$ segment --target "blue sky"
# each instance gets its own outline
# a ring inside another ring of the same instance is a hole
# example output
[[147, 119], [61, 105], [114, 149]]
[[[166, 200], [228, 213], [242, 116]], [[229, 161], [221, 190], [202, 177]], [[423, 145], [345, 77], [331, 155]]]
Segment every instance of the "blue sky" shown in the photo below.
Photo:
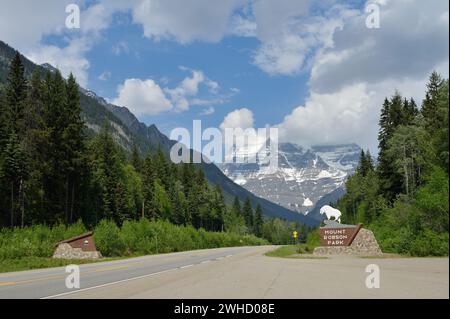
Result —
[[[280, 123], [294, 105], [301, 105], [308, 93], [307, 81], [309, 77], [306, 71], [290, 76], [267, 74], [252, 63], [252, 57], [259, 44], [257, 40], [249, 37], [227, 36], [219, 43], [207, 43], [198, 41], [188, 44], [182, 44], [169, 40], [153, 41], [142, 36], [142, 28], [132, 23], [129, 14], [119, 13], [117, 18], [118, 22], [112, 24], [103, 37], [87, 55], [91, 65], [89, 72], [90, 76], [87, 86], [101, 96], [113, 101], [117, 95], [117, 88], [126, 78], [152, 79], [164, 86], [171, 88], [175, 87], [186, 77], [190, 76], [190, 72], [179, 68], [184, 67], [201, 71], [209, 78], [219, 84], [220, 88], [218, 94], [212, 94], [203, 86], [196, 97], [212, 101], [208, 104], [190, 107], [188, 111], [180, 113], [172, 112], [165, 112], [155, 115], [139, 115], [140, 120], [148, 124], [155, 124], [168, 135], [173, 127], [191, 127], [193, 119], [201, 119], [204, 125], [218, 127], [227, 113], [237, 108], [245, 107], [253, 110], [256, 127], [263, 127], [269, 123]], [[127, 48], [122, 48], [120, 53], [115, 52], [118, 42]], [[100, 74], [108, 74], [108, 80], [99, 80]], [[202, 113], [214, 107], [214, 113], [206, 115]]]
[[[403, 95], [415, 98], [420, 105], [428, 75], [434, 68], [448, 78], [448, 2], [439, 0], [425, 1], [418, 0], [324, 1], [302, 0], [147, 0], [82, 0], [2, 1], [0, 13], [0, 39], [9, 43], [37, 63], [49, 63], [60, 68], [65, 76], [73, 71], [81, 85], [116, 104], [126, 106], [143, 122], [156, 125], [167, 135], [173, 127], [191, 128], [193, 119], [201, 119], [204, 127], [263, 127], [267, 124], [279, 127], [281, 140], [306, 145], [349, 143], [354, 142], [376, 153], [379, 109], [385, 96], [391, 96], [397, 88]], [[75, 2], [80, 8], [80, 29], [66, 28], [66, 6]], [[366, 22], [372, 11], [365, 10], [370, 5], [375, 5], [380, 23], [379, 28], [369, 28]]]

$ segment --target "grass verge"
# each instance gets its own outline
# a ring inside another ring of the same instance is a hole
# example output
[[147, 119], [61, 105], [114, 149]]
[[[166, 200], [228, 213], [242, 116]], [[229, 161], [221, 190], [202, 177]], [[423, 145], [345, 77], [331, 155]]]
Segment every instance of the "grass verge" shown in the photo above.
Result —
[[96, 260], [76, 260], [58, 259], [54, 259], [50, 257], [34, 257], [24, 257], [12, 259], [6, 259], [0, 260], [0, 273], [9, 272], [22, 271], [36, 269], [48, 268], [64, 266], [75, 264], [77, 265], [89, 263], [102, 262], [119, 259], [121, 258], [104, 258]]
[[274, 250], [268, 252], [264, 255], [271, 257], [291, 258], [296, 259], [327, 259], [327, 257], [317, 256], [312, 255], [312, 248], [305, 244], [301, 244], [299, 245], [294, 245], [282, 246]]

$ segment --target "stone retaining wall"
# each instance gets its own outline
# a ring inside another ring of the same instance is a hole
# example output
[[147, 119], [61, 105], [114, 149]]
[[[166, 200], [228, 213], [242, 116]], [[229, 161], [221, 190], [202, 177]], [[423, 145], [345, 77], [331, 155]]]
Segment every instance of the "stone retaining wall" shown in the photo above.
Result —
[[66, 259], [97, 259], [102, 257], [101, 253], [98, 251], [84, 251], [83, 252], [81, 248], [74, 248], [69, 245], [70, 244], [64, 243], [60, 243], [54, 253], [53, 258]]
[[381, 256], [382, 252], [372, 231], [362, 228], [358, 233], [350, 246], [321, 246], [315, 248], [313, 254], [318, 256], [335, 255], [345, 255], [368, 256]]

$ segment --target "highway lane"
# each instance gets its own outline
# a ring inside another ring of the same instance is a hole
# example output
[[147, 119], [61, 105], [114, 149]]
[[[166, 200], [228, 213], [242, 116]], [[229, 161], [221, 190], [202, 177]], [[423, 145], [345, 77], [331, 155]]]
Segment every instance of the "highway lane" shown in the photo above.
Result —
[[[253, 251], [254, 247], [240, 247], [236, 248], [226, 248], [192, 251], [139, 257], [121, 260], [80, 265], [80, 290], [117, 283], [125, 281], [134, 280], [148, 276], [155, 276], [165, 272], [186, 269], [195, 265], [211, 262], [216, 262], [232, 256], [236, 254], [245, 254]], [[53, 268], [0, 274], [0, 299], [31, 298], [46, 298], [72, 292], [74, 291], [66, 288], [65, 279], [69, 274], [65, 272], [65, 267]]]
[[[277, 258], [264, 256], [264, 252], [271, 250], [273, 246], [255, 247], [227, 248], [148, 256], [111, 262], [81, 265], [81, 288], [77, 290], [68, 290], [64, 283], [65, 273], [63, 268], [4, 274], [0, 274], [0, 298], [199, 298], [399, 298], [449, 298], [449, 258], [383, 258], [373, 259], [346, 257], [335, 257], [327, 259], [297, 259]], [[380, 269], [380, 288], [368, 289], [365, 284], [367, 275], [366, 266], [370, 264], [377, 264]]]

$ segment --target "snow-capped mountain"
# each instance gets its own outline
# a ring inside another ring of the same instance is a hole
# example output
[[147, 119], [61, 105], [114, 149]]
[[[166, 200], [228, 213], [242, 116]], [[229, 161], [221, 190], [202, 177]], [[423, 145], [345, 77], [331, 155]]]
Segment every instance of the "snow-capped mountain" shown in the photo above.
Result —
[[[280, 143], [278, 149], [278, 167], [275, 169], [266, 162], [257, 158], [255, 163], [227, 163], [220, 166], [223, 172], [236, 183], [258, 196], [265, 198], [275, 203], [303, 214], [307, 214], [313, 210], [317, 202], [326, 195], [333, 193], [342, 193], [342, 188], [347, 177], [355, 171], [358, 162], [361, 149], [357, 144], [322, 146], [315, 146], [307, 148], [291, 143]], [[254, 158], [251, 150], [245, 157]]]

